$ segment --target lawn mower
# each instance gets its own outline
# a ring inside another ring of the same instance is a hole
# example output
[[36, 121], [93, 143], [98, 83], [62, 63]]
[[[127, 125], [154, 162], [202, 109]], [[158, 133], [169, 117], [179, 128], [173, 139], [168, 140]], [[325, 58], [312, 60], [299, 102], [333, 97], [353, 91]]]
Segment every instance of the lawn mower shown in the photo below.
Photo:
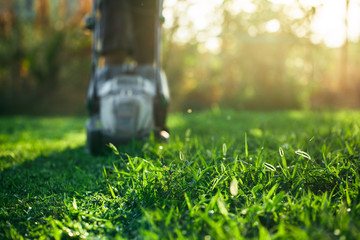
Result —
[[[162, 0], [153, 0], [155, 5], [151, 12], [143, 6], [152, 1], [126, 0], [93, 0], [93, 11], [85, 20], [86, 28], [93, 32], [92, 63], [92, 72], [87, 94], [87, 106], [90, 116], [86, 123], [86, 146], [89, 153], [94, 154], [100, 154], [109, 142], [115, 145], [124, 144], [134, 140], [145, 140], [153, 133], [156, 138], [167, 142], [170, 136], [165, 124], [168, 106], [170, 98], [166, 75], [161, 68], [161, 34], [162, 12]], [[133, 40], [142, 44], [137, 51], [154, 53], [146, 55], [147, 61], [141, 60], [141, 53], [137, 53], [139, 60], [133, 57], [136, 50], [123, 48], [119, 51], [113, 47], [122, 41], [121, 37], [128, 38], [126, 44], [131, 45]], [[127, 34], [136, 26], [145, 27], [150, 22], [145, 19], [150, 19], [153, 24], [152, 30], [146, 29], [140, 35], [137, 29], [134, 34]], [[153, 42], [154, 46], [146, 46]], [[112, 59], [122, 59], [116, 62]], [[127, 56], [123, 57], [125, 51]]]

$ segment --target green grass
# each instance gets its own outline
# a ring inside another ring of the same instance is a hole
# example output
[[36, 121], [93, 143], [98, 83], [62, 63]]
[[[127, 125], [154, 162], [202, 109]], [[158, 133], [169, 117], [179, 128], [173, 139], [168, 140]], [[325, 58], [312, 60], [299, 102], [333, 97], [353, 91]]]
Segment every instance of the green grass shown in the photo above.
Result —
[[360, 239], [360, 177], [359, 173], [360, 159], [360, 112], [275, 112], [263, 113], [237, 112], [214, 109], [205, 112], [186, 114], [172, 114], [169, 120], [172, 136], [170, 144], [160, 144], [151, 139], [145, 143], [134, 142], [117, 148], [118, 154], [112, 153], [105, 156], [91, 156], [85, 153], [84, 118], [44, 118], [14, 117], [0, 118], [0, 239], [108, 239], [313, 239]]

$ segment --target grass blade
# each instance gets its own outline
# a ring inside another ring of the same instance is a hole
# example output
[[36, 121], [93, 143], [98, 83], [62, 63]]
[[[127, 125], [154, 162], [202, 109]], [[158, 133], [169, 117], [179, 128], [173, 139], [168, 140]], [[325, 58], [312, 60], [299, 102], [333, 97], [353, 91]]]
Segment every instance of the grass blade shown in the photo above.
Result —
[[193, 207], [189, 198], [185, 192], [184, 194], [185, 200], [188, 208], [190, 211], [191, 213], [193, 209]]
[[221, 214], [226, 217], [228, 216], [228, 212], [225, 201], [224, 200], [221, 194], [222, 193], [219, 193], [217, 199], [217, 205]]
[[222, 148], [223, 156], [226, 157], [227, 151], [227, 147], [225, 143], [224, 142]]
[[115, 200], [116, 198], [115, 193], [114, 193], [113, 189], [109, 183], [108, 186], [108, 187], [110, 191], [111, 195]]
[[234, 196], [238, 195], [238, 181], [234, 178], [230, 183], [230, 192], [232, 196]]
[[262, 164], [268, 169], [271, 171], [275, 172], [276, 170], [276, 169], [273, 165], [266, 163]]
[[73, 208], [77, 210], [78, 208], [77, 203], [75, 197], [73, 197], [73, 201], [72, 204]]
[[115, 146], [114, 144], [110, 143], [108, 143], [107, 146], [112, 150], [114, 154], [119, 155], [119, 151], [118, 150]]
[[275, 184], [270, 190], [266, 196], [267, 199], [270, 199], [271, 195], [272, 196], [279, 186], [279, 184]]
[[247, 138], [247, 134], [245, 131], [245, 152], [246, 160], [248, 157], [248, 147]]
[[295, 151], [295, 153], [296, 154], [305, 158], [309, 160], [312, 160], [309, 154], [303, 151], [299, 150]]

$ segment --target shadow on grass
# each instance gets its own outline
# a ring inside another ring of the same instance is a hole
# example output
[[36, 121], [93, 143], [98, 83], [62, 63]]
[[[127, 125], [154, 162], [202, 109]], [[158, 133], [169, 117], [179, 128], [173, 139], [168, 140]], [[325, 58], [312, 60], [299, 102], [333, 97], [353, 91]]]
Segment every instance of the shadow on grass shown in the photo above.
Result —
[[[112, 168], [113, 164], [119, 161], [119, 157], [112, 153], [110, 149], [107, 153], [99, 156], [93, 156], [87, 153], [84, 146], [73, 148], [68, 148], [62, 151], [55, 151], [51, 154], [45, 155], [41, 155], [33, 160], [28, 161], [24, 160], [22, 164], [13, 166], [5, 169], [0, 172], [0, 198], [10, 198], [23, 200], [37, 197], [48, 196], [56, 194], [71, 194], [91, 191], [98, 188], [99, 182], [103, 181], [103, 174], [104, 168]], [[134, 142], [120, 147], [118, 152], [141, 157], [143, 143]], [[3, 201], [0, 202], [6, 206]]]
[[[41, 155], [33, 160], [27, 161], [25, 160], [22, 164], [13, 166], [0, 171], [0, 236], [6, 236], [6, 230], [9, 234], [9, 229], [15, 229], [20, 235], [25, 236], [28, 234], [31, 228], [48, 223], [47, 218], [60, 219], [67, 215], [73, 198], [83, 198], [87, 196], [110, 196], [108, 187], [106, 183], [106, 179], [103, 175], [105, 169], [113, 169], [113, 164], [119, 161], [119, 157], [111, 153], [101, 156], [92, 156], [86, 153], [84, 145], [73, 149], [69, 148], [59, 152], [55, 151], [51, 154], [45, 156]], [[141, 144], [134, 143], [126, 145], [118, 150], [125, 151], [129, 154], [139, 155], [141, 152]]]

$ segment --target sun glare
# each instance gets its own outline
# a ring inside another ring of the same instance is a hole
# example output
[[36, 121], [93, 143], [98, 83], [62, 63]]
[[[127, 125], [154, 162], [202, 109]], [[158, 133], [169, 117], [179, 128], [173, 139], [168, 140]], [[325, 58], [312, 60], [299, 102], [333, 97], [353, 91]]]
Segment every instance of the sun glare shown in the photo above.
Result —
[[[305, 7], [316, 7], [317, 11], [311, 26], [312, 33], [311, 40], [315, 43], [323, 42], [329, 47], [340, 47], [345, 41], [346, 37], [353, 41], [358, 41], [360, 34], [360, 0], [351, 0], [348, 15], [348, 29], [345, 28], [346, 4], [346, 0], [270, 0], [275, 4], [286, 5], [289, 9], [288, 14], [295, 19], [303, 17], [302, 12], [297, 6], [298, 3]], [[177, 12], [186, 13], [178, 19], [179, 28], [175, 37], [180, 42], [186, 42], [191, 39], [195, 39], [203, 44], [207, 50], [216, 52], [221, 45], [218, 36], [221, 32], [221, 11], [217, 11], [223, 5], [223, 0], [190, 0], [186, 1], [174, 0], [166, 0], [164, 3], [165, 28], [170, 28], [174, 23], [174, 17]], [[257, 10], [253, 0], [235, 0], [229, 2], [229, 8], [232, 13], [236, 14], [242, 11], [249, 13], [255, 12]], [[280, 22], [276, 19], [272, 19], [266, 23], [265, 28], [267, 32], [276, 32], [280, 30]], [[302, 37], [306, 31], [305, 29], [296, 29], [298, 36]]]
[[280, 23], [277, 19], [273, 19], [269, 21], [266, 24], [266, 30], [269, 32], [275, 32], [279, 31], [280, 27]]
[[164, 1], [164, 9], [163, 13], [166, 20], [164, 27], [169, 29], [175, 23], [174, 15], [180, 13], [187, 13], [181, 16], [178, 20], [179, 27], [174, 36], [178, 42], [187, 42], [193, 39], [201, 43], [201, 47], [200, 51], [206, 51], [217, 52], [220, 48], [220, 40], [218, 36], [221, 32], [221, 15], [216, 11], [222, 3], [222, 0], [189, 0], [185, 2], [177, 0]]
[[319, 10], [312, 25], [312, 28], [314, 32], [313, 40], [316, 42], [319, 41], [324, 41], [327, 46], [332, 47], [340, 47], [344, 42], [347, 36], [351, 40], [355, 40], [359, 37], [360, 31], [359, 33], [360, 28], [359, 13], [360, 15], [359, 0], [355, 5], [355, 1], [351, 1], [351, 4], [349, 8], [348, 21], [348, 28], [347, 33], [345, 26], [346, 10], [346, 6], [345, 1], [333, 0], [328, 0]]

